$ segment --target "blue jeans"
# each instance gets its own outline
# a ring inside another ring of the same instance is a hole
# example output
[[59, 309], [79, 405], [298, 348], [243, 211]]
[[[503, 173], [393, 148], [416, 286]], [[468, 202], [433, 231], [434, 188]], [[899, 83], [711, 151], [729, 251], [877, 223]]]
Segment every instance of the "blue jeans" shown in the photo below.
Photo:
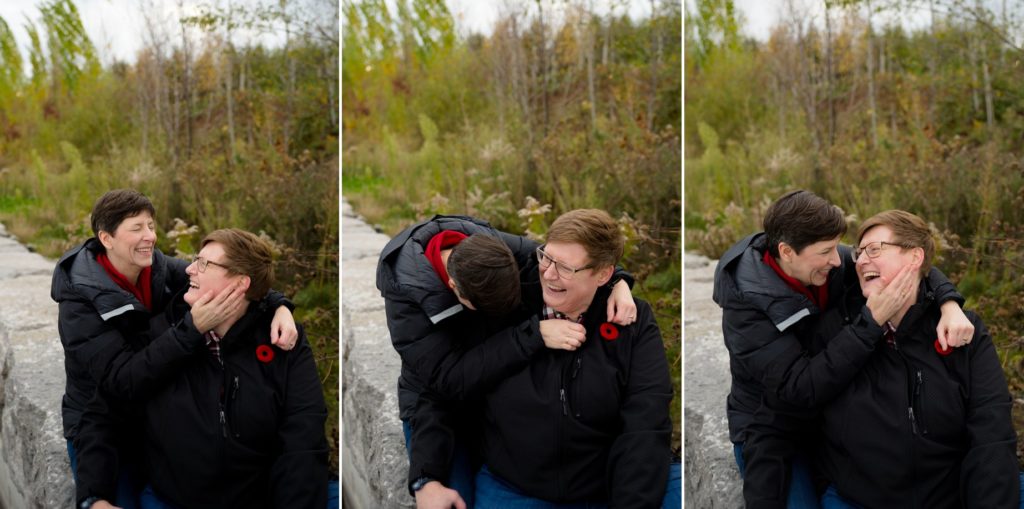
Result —
[[[112, 501], [115, 505], [124, 509], [139, 509], [138, 500], [140, 483], [136, 473], [141, 470], [130, 465], [126, 465], [122, 463], [118, 474], [117, 485], [116, 500]], [[67, 447], [73, 478], [77, 484], [77, 458], [75, 449], [70, 438], [67, 442]]]
[[[821, 509], [864, 509], [860, 505], [840, 495], [837, 491], [834, 485], [830, 484], [828, 488], [821, 498]], [[1019, 508], [1024, 509], [1024, 473], [1021, 473], [1019, 477], [1021, 495]]]
[[[466, 504], [466, 509], [473, 509], [475, 488], [474, 477], [474, 470], [466, 444], [456, 438], [453, 461], [448, 483], [446, 487], [456, 490]], [[411, 451], [410, 446], [412, 429], [407, 420], [402, 420], [405, 445], [411, 462]]]
[[[802, 456], [798, 456], [793, 462], [787, 500], [787, 509], [802, 509], [807, 508], [818, 509], [819, 501], [811, 475], [808, 461]], [[745, 475], [745, 463], [742, 452], [743, 443], [734, 443], [734, 454], [741, 478]]]
[[[492, 472], [484, 465], [476, 476], [476, 493], [477, 509], [606, 509], [608, 505], [601, 503], [571, 503], [565, 504], [553, 503], [529, 496], [504, 481]], [[671, 463], [669, 476], [662, 504], [662, 509], [678, 509], [682, 507], [681, 492], [681, 463]]]

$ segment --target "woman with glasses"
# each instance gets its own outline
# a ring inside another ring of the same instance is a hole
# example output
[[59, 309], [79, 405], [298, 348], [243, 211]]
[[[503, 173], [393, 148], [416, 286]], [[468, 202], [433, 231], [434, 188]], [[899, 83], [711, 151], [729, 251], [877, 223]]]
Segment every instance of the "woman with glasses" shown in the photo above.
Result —
[[669, 403], [673, 392], [662, 338], [650, 305], [637, 299], [635, 316], [625, 325], [609, 323], [605, 307], [609, 292], [607, 285], [623, 252], [624, 240], [615, 221], [603, 210], [585, 209], [569, 211], [555, 220], [548, 231], [546, 244], [536, 250], [536, 259], [522, 271], [523, 315], [547, 323], [580, 324], [585, 332], [584, 342], [566, 349], [544, 349], [528, 365], [504, 378], [481, 398], [479, 409], [483, 465], [476, 477], [476, 508], [486, 508], [663, 507], [680, 507], [679, 467], [671, 464]]
[[[148, 198], [134, 190], [120, 189], [107, 192], [95, 202], [91, 215], [91, 225], [95, 236], [64, 254], [54, 269], [51, 296], [59, 305], [58, 328], [65, 354], [66, 389], [62, 402], [62, 419], [73, 476], [77, 479], [77, 459], [75, 442], [79, 429], [79, 421], [87, 403], [99, 387], [118, 397], [130, 400], [144, 398], [147, 392], [176, 373], [177, 363], [203, 346], [202, 333], [212, 329], [242, 303], [242, 294], [238, 292], [203, 296], [179, 324], [157, 335], [151, 334], [149, 320], [163, 312], [173, 296], [189, 284], [185, 269], [189, 262], [164, 255], [156, 247], [155, 208]], [[276, 312], [268, 330], [275, 343], [283, 348], [292, 348], [298, 333], [285, 299], [277, 291], [267, 294], [267, 305]], [[135, 473], [126, 468], [117, 501], [124, 507], [135, 507], [134, 498], [137, 493]]]
[[[147, 484], [139, 499], [142, 509], [207, 508], [324, 508], [327, 504], [327, 444], [323, 428], [327, 414], [313, 353], [300, 328], [296, 347], [288, 352], [273, 346], [267, 332], [273, 313], [259, 302], [274, 280], [270, 245], [251, 233], [235, 229], [221, 229], [207, 235], [197, 258], [187, 268], [188, 288], [175, 296], [166, 313], [152, 323], [155, 329], [171, 327], [202, 302], [207, 294], [244, 293], [244, 302], [204, 335], [205, 348], [176, 365], [175, 376], [156, 389], [139, 407]], [[79, 495], [83, 506], [104, 507], [112, 494], [114, 466], [118, 461], [116, 428], [123, 403], [101, 390], [89, 404], [81, 422], [81, 461]]]
[[849, 341], [851, 331], [845, 326], [866, 302], [883, 290], [885, 280], [906, 269], [914, 276], [906, 302], [885, 322], [878, 346], [852, 382], [821, 411], [823, 440], [817, 449], [820, 468], [830, 484], [822, 499], [822, 508], [884, 507], [949, 507], [1018, 508], [1021, 484], [1011, 412], [1012, 402], [996, 350], [982, 320], [972, 312], [966, 313], [976, 328], [962, 348], [944, 349], [934, 336], [940, 313], [930, 281], [926, 278], [935, 249], [930, 229], [920, 217], [901, 210], [887, 210], [864, 221], [859, 230], [855, 261], [861, 292], [849, 292], [841, 303], [821, 317], [817, 337], [837, 336], [833, 341]]
[[[399, 232], [382, 250], [377, 269], [377, 286], [384, 298], [391, 340], [403, 363], [398, 383], [399, 410], [410, 458], [408, 485], [420, 506], [452, 504], [459, 500], [472, 507], [476, 463], [467, 447], [476, 431], [474, 412], [460, 403], [478, 396], [509, 375], [527, 366], [540, 352], [548, 348], [568, 350], [578, 348], [585, 342], [583, 327], [571, 323], [541, 322], [537, 318], [513, 320], [507, 316], [520, 308], [520, 270], [538, 264], [537, 242], [497, 231], [484, 221], [464, 216], [436, 216]], [[632, 277], [618, 269], [605, 306], [607, 320], [627, 324], [635, 320], [636, 308], [629, 290]], [[444, 402], [421, 412], [420, 395], [429, 390]]]
[[[809, 352], [809, 334], [823, 313], [837, 304], [856, 283], [850, 249], [839, 244], [847, 228], [846, 217], [838, 207], [811, 192], [800, 190], [785, 194], [768, 207], [763, 222], [765, 231], [742, 239], [721, 257], [715, 272], [714, 299], [723, 309], [723, 337], [729, 352], [732, 383], [727, 402], [728, 431], [743, 484], [744, 497], [748, 507], [818, 507], [818, 500], [807, 437], [815, 428], [806, 418], [838, 394], [860, 370], [877, 346], [882, 325], [905, 303], [914, 280], [909, 270], [884, 276], [885, 288], [875, 293], [846, 326], [856, 331], [844, 341], [823, 339], [821, 351]], [[936, 324], [935, 335], [954, 347], [973, 334], [973, 327], [958, 306], [959, 295], [940, 271], [929, 272], [937, 301], [942, 304], [943, 320]]]

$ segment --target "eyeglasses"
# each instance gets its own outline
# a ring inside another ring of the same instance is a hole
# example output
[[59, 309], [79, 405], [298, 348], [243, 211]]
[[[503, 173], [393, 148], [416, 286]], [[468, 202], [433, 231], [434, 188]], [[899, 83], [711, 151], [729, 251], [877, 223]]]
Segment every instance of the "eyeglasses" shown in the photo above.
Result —
[[545, 271], [554, 263], [558, 275], [563, 279], [569, 280], [573, 279], [576, 273], [588, 269], [594, 268], [593, 263], [580, 268], [574, 268], [563, 263], [555, 260], [540, 247], [537, 247], [536, 252], [540, 270]]
[[211, 261], [206, 259], [202, 257], [197, 256], [194, 260], [198, 270], [200, 273], [204, 273], [206, 270], [208, 265], [212, 265], [220, 267], [226, 270], [230, 270], [230, 268], [226, 265]]
[[875, 241], [877, 242], [872, 242], [862, 247], [856, 247], [852, 254], [854, 263], [858, 260], [862, 254], [867, 254], [868, 258], [874, 259], [878, 257], [886, 246], [893, 246], [905, 249], [912, 247], [901, 244], [881, 241]]

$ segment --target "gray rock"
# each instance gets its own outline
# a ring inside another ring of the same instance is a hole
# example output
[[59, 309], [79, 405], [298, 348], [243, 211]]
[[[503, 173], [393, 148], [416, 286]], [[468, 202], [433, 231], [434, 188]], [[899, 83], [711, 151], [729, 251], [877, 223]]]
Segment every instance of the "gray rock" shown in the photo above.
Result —
[[406, 488], [408, 464], [397, 401], [397, 380], [400, 369], [400, 358], [392, 347], [384, 313], [384, 301], [375, 285], [377, 257], [389, 238], [376, 232], [354, 214], [343, 198], [342, 211], [342, 357], [342, 411], [345, 423], [342, 441], [342, 478], [345, 506], [355, 508], [411, 508], [416, 504]]
[[687, 507], [706, 508], [732, 508], [743, 507], [741, 481], [735, 463], [732, 444], [729, 440], [725, 402], [730, 386], [728, 354], [723, 341], [721, 329], [722, 311], [712, 300], [713, 276], [717, 263], [704, 257], [687, 253], [684, 260], [685, 282], [684, 336], [685, 340], [684, 377], [685, 398], [684, 411], [684, 493]]
[[55, 263], [31, 252], [6, 235], [6, 231], [0, 224], [0, 409], [0, 506], [15, 508], [36, 508], [69, 507], [73, 505], [74, 491], [60, 416], [60, 403], [64, 388], [63, 352], [57, 331], [57, 306], [49, 297], [50, 277]]

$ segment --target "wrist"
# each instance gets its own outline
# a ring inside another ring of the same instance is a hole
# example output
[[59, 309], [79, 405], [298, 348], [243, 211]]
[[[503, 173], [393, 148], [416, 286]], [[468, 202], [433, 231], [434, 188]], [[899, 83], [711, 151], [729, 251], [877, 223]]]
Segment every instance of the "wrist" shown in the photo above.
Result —
[[90, 496], [81, 501], [78, 505], [78, 509], [89, 509], [96, 503], [100, 501], [100, 498], [95, 496]]

